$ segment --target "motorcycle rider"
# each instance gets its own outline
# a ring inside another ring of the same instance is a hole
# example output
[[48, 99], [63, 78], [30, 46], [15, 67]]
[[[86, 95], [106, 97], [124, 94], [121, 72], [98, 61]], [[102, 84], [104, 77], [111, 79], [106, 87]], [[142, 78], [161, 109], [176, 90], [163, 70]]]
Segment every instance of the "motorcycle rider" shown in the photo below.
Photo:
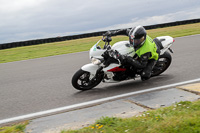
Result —
[[126, 35], [129, 37], [129, 41], [130, 43], [134, 48], [136, 53], [136, 57], [133, 58], [129, 56], [125, 56], [118, 53], [118, 58], [121, 62], [122, 64], [124, 63], [128, 63], [132, 65], [133, 67], [137, 68], [142, 69], [141, 75], [141, 79], [142, 81], [147, 80], [151, 77], [151, 74], [152, 70], [158, 59], [159, 58], [160, 48], [158, 44], [158, 39], [152, 40], [152, 38], [148, 36], [144, 27], [142, 26], [137, 26], [130, 29], [123, 29], [112, 31], [107, 31], [104, 35], [103, 33], [104, 38], [106, 36]]

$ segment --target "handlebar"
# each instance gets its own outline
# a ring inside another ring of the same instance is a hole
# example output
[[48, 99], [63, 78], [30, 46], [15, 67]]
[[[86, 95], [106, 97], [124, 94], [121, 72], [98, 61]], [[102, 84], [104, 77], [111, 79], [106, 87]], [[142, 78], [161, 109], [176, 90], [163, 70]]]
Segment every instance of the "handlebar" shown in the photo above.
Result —
[[105, 42], [104, 49], [108, 49], [107, 50], [111, 49], [110, 44], [110, 43], [112, 40], [111, 36], [103, 36], [102, 40]]
[[108, 43], [112, 41], [112, 40], [111, 36], [106, 36], [101, 39], [105, 42], [109, 42]]

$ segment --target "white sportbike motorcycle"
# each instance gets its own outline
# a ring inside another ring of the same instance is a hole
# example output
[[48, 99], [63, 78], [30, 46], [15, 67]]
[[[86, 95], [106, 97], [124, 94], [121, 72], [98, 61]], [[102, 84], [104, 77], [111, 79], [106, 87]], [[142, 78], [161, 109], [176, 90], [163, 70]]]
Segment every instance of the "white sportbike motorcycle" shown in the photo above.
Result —
[[[101, 81], [104, 82], [119, 82], [125, 80], [134, 79], [140, 76], [141, 71], [142, 73], [142, 69], [137, 69], [130, 65], [126, 64], [121, 64], [120, 60], [118, 60], [114, 51], [118, 52], [122, 55], [134, 57], [135, 53], [135, 52], [134, 48], [130, 45], [129, 41], [121, 41], [116, 43], [112, 46], [110, 45], [110, 41], [112, 41], [111, 37], [105, 37], [107, 38], [100, 39], [90, 50], [89, 55], [90, 53], [90, 58], [92, 63], [82, 66], [81, 69], [76, 72], [72, 78], [72, 83], [73, 87], [79, 90], [88, 90], [93, 88], [98, 85]], [[165, 71], [170, 65], [172, 60], [172, 58], [168, 50], [172, 53], [174, 52], [170, 49], [170, 47], [174, 41], [173, 37], [167, 36], [160, 36], [162, 37], [157, 37], [160, 43], [159, 42], [160, 48], [160, 55], [158, 60], [152, 71], [151, 77], [159, 75]], [[103, 50], [99, 45], [100, 41], [102, 41], [102, 39], [105, 43]]]

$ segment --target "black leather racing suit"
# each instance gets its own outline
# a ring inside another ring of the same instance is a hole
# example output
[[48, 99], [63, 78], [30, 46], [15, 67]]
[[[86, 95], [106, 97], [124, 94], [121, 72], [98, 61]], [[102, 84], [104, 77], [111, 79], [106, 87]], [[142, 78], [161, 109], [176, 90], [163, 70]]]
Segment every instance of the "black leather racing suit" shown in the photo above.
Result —
[[[122, 58], [126, 60], [124, 61], [130, 64], [136, 68], [143, 69], [143, 70], [140, 75], [142, 80], [146, 80], [150, 78], [151, 77], [151, 73], [153, 68], [157, 61], [153, 59], [148, 59], [151, 57], [151, 53], [150, 52], [146, 53], [140, 56], [139, 58], [136, 53], [136, 57], [135, 55], [134, 58], [127, 56]], [[119, 29], [121, 30], [111, 31], [110, 30], [109, 35], [113, 36], [120, 35], [124, 35], [129, 36], [130, 29]], [[160, 49], [157, 45], [156, 43], [157, 48], [157, 52], [158, 54], [160, 53]], [[139, 49], [135, 49], [136, 52]]]

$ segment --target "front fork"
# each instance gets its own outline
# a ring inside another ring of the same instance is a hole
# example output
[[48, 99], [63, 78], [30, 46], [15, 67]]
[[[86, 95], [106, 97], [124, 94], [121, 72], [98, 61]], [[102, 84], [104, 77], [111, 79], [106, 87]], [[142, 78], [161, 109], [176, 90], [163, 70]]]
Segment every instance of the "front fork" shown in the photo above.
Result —
[[104, 75], [104, 74], [103, 70], [102, 72], [103, 68], [102, 66], [98, 68], [95, 75], [94, 76], [91, 80], [91, 82], [95, 82], [97, 78], [98, 78]]

